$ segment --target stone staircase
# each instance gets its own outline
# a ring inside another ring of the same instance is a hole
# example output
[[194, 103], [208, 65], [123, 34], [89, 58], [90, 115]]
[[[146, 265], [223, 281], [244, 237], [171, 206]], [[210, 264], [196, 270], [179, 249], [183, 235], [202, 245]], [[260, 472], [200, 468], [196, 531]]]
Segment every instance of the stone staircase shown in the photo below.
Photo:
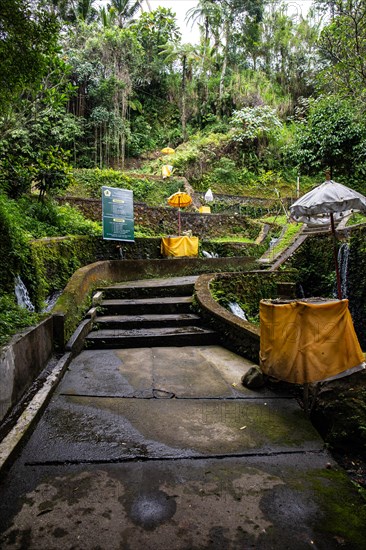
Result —
[[156, 279], [128, 282], [105, 287], [101, 291], [101, 298], [94, 321], [93, 330], [86, 336], [85, 345], [88, 349], [131, 348], [140, 347], [208, 345], [217, 343], [217, 335], [210, 329], [202, 326], [201, 318], [192, 311], [194, 284], [197, 277], [181, 277], [172, 279]]

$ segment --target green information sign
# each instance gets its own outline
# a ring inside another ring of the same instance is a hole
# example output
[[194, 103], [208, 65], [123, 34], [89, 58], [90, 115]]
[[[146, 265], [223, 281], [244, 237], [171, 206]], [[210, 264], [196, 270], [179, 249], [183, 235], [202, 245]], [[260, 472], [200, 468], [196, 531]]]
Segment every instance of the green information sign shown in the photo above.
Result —
[[133, 200], [133, 191], [104, 186], [102, 188], [102, 208], [103, 230], [103, 238], [107, 240], [116, 240], [134, 242], [134, 223]]

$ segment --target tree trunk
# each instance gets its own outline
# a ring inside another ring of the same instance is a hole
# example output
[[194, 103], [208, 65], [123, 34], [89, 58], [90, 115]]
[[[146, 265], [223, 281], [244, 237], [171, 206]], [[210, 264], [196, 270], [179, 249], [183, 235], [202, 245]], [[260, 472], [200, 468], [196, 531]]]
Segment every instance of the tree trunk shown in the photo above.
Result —
[[183, 140], [185, 141], [187, 140], [186, 119], [186, 71], [187, 59], [186, 55], [183, 56], [182, 65], [182, 109], [181, 120], [182, 126]]
[[224, 86], [224, 82], [227, 70], [228, 56], [229, 31], [229, 22], [227, 19], [225, 22], [224, 44], [223, 61], [222, 68], [220, 76], [219, 90], [218, 107], [218, 116], [221, 118], [223, 114], [223, 104]]

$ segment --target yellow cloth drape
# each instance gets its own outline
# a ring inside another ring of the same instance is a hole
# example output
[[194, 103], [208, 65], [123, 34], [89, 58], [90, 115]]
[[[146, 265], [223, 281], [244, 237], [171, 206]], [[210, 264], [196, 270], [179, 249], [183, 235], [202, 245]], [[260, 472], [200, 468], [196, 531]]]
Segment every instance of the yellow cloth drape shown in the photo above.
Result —
[[322, 303], [313, 303], [297, 301], [284, 304], [274, 304], [263, 300], [260, 304], [260, 362], [263, 372], [278, 379], [300, 384], [320, 381], [336, 375], [359, 365], [365, 360], [355, 332], [348, 306], [348, 300], [339, 300]]
[[198, 256], [198, 237], [179, 236], [181, 237], [166, 237], [162, 238], [161, 245], [161, 252], [163, 256]]

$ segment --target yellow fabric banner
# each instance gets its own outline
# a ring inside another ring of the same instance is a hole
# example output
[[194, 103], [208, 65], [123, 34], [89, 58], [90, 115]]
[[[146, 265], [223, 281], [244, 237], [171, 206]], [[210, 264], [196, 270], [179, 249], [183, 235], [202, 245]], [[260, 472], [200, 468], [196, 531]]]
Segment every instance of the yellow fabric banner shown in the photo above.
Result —
[[176, 257], [181, 256], [198, 256], [198, 237], [179, 236], [181, 237], [166, 237], [162, 238], [161, 245], [161, 252], [163, 256], [172, 256]]
[[365, 360], [355, 332], [351, 316], [348, 308], [348, 300], [336, 300], [320, 303], [313, 303], [302, 301], [296, 301], [277, 305], [267, 301], [260, 301], [260, 364], [264, 373], [284, 381], [300, 384], [317, 382], [328, 378], [360, 365]]

